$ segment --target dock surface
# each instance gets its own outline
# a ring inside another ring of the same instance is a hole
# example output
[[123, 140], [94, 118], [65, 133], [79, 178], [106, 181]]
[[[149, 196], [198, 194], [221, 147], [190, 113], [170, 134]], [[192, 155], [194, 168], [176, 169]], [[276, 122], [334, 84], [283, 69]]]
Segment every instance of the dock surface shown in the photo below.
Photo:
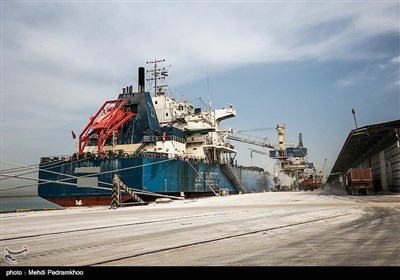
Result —
[[326, 189], [311, 192], [270, 192], [184, 200], [163, 204], [153, 204], [112, 209], [108, 206], [67, 208], [62, 210], [10, 213], [1, 214], [1, 250], [3, 255], [0, 261], [0, 266], [9, 266], [4, 257], [6, 247], [17, 252], [26, 244], [29, 248], [29, 253], [16, 256], [17, 262], [11, 266], [216, 266], [400, 266], [400, 195], [348, 196], [332, 195]]

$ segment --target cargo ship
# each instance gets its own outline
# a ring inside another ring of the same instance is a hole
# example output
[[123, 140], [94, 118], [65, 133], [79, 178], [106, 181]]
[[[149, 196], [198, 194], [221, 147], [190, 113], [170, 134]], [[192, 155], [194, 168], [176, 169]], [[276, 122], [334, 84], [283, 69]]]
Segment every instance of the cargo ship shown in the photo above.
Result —
[[[168, 75], [168, 68], [159, 66], [165, 60], [155, 60], [146, 63], [153, 65], [149, 71], [142, 67], [138, 67], [138, 89], [134, 91], [132, 85], [123, 88], [117, 99], [106, 101], [94, 115], [89, 118], [89, 122], [79, 135], [76, 151], [70, 155], [47, 156], [40, 159], [38, 182], [38, 194], [43, 198], [62, 206], [89, 205], [103, 205], [110, 204], [113, 181], [116, 175], [127, 187], [138, 195], [148, 199], [160, 195], [187, 197], [217, 195], [222, 192], [231, 194], [268, 191], [274, 188], [273, 176], [262, 168], [253, 166], [249, 167], [238, 165], [236, 159], [237, 151], [227, 138], [230, 129], [222, 129], [220, 122], [236, 116], [236, 110], [232, 104], [220, 109], [212, 109], [211, 106], [196, 107], [188, 101], [179, 101], [172, 97], [166, 91], [165, 79]], [[128, 202], [132, 198], [124, 191], [121, 200]], [[154, 85], [149, 92], [145, 90], [145, 80]], [[146, 80], [146, 73], [151, 73]], [[72, 130], [73, 138], [77, 137]]]

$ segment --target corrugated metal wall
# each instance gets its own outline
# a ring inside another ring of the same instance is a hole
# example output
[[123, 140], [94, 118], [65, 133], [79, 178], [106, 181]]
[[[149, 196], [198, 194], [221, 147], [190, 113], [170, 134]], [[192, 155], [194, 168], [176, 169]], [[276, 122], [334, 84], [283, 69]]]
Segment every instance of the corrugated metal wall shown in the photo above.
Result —
[[379, 157], [379, 153], [371, 157], [371, 168], [373, 180], [373, 183], [375, 191], [380, 191], [382, 190], [381, 177], [381, 170]]
[[397, 146], [397, 143], [395, 143], [389, 147], [385, 150], [385, 155], [386, 167], [387, 177], [389, 188], [390, 189], [394, 191], [400, 191], [400, 147]]
[[[370, 159], [370, 164], [372, 172], [373, 180], [375, 191], [385, 190], [386, 186], [390, 191], [400, 192], [400, 149], [397, 145], [397, 143], [393, 143], [392, 145], [381, 151], [373, 155]], [[359, 167], [363, 167], [367, 166], [369, 160], [365, 160]], [[382, 174], [383, 171], [387, 174]]]

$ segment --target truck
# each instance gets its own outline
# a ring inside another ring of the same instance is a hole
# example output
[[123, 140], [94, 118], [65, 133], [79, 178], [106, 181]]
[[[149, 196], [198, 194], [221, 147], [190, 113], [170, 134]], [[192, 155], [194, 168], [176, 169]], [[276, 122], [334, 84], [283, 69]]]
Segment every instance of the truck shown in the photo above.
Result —
[[304, 178], [302, 182], [298, 184], [298, 188], [301, 192], [301, 190], [306, 191], [308, 190], [313, 191], [319, 187], [317, 183], [315, 181], [312, 176], [307, 177], [309, 178]]
[[364, 194], [368, 195], [373, 194], [374, 190], [374, 189], [372, 181], [372, 175], [371, 168], [350, 168], [346, 175], [346, 192], [350, 195], [355, 195]]

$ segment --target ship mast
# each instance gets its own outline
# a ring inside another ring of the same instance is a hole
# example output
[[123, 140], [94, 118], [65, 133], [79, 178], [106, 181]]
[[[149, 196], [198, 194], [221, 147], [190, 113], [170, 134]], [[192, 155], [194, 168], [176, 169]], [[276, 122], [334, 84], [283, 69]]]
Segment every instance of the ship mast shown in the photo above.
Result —
[[154, 93], [156, 97], [157, 95], [157, 88], [163, 86], [157, 86], [157, 81], [160, 80], [164, 80], [167, 75], [168, 77], [168, 73], [166, 68], [165, 67], [159, 68], [157, 64], [157, 63], [164, 62], [165, 62], [165, 59], [161, 59], [159, 60], [155, 59], [152, 61], [147, 61], [146, 64], [154, 64], [154, 68], [151, 70], [146, 70], [146, 72], [151, 74], [151, 78], [145, 79], [148, 81], [153, 81], [154, 79]]

